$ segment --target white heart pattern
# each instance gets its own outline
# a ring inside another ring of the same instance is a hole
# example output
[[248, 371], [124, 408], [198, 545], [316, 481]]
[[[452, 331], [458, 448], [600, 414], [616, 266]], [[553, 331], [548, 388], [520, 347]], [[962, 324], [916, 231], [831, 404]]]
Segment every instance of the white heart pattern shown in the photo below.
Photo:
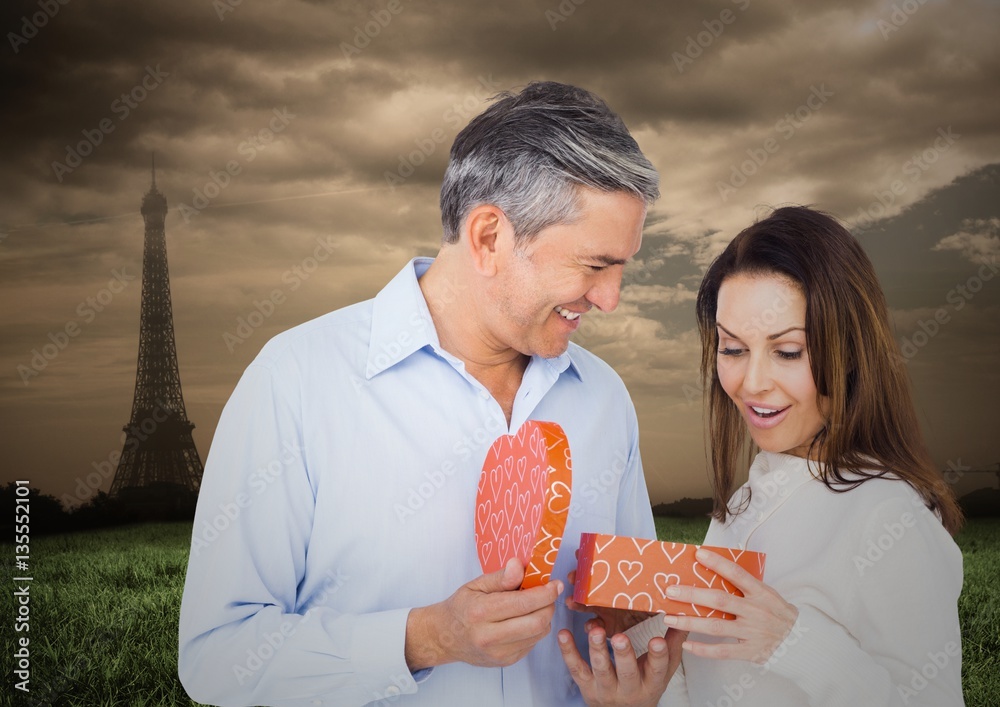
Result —
[[624, 580], [626, 585], [630, 585], [636, 578], [640, 576], [643, 570], [643, 563], [640, 561], [632, 561], [622, 560], [618, 562], [618, 571]]

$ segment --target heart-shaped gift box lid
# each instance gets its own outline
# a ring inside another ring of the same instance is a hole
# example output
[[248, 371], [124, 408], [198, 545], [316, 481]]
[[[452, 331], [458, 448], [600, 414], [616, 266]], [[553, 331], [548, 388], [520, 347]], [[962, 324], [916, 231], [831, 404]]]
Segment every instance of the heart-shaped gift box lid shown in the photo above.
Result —
[[502, 435], [491, 446], [486, 456], [478, 488], [475, 516], [475, 537], [479, 559], [484, 573], [491, 573], [503, 568], [512, 557], [518, 558], [526, 568], [522, 588], [542, 585], [549, 581], [561, 542], [570, 504], [572, 470], [569, 446], [564, 430], [557, 423], [528, 420], [512, 435]]

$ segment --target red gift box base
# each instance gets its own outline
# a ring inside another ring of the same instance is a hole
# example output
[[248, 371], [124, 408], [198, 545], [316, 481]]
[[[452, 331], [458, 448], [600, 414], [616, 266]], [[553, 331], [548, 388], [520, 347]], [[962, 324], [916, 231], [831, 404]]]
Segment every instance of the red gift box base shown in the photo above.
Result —
[[573, 600], [585, 605], [682, 615], [691, 615], [732, 619], [736, 617], [725, 612], [667, 598], [666, 591], [669, 586], [677, 584], [699, 587], [721, 589], [738, 596], [744, 596], [736, 587], [711, 570], [695, 561], [694, 556], [699, 547], [715, 552], [735, 562], [758, 579], [763, 579], [765, 555], [754, 551], [667, 542], [603, 534], [583, 533], [581, 538]]

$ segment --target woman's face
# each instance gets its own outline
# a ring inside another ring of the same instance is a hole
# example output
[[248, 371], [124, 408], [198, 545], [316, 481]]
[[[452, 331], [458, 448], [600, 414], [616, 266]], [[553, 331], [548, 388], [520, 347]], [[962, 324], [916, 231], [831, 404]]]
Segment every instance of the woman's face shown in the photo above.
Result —
[[811, 442], [824, 425], [826, 399], [818, 395], [811, 371], [805, 333], [806, 301], [798, 284], [782, 276], [770, 274], [752, 276], [741, 274], [726, 278], [719, 289], [716, 318], [719, 341], [717, 369], [721, 384], [739, 410], [755, 443], [764, 451], [785, 453], [805, 457]]

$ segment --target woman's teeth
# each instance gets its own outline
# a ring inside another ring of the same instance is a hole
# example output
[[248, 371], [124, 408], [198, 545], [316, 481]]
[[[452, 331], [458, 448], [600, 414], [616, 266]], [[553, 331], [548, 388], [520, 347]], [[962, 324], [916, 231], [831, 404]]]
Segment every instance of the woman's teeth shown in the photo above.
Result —
[[556, 312], [566, 319], [572, 321], [578, 319], [582, 313], [576, 312], [572, 312], [561, 307], [556, 307], [555, 310]]
[[754, 406], [751, 406], [755, 413], [764, 418], [770, 417], [776, 414], [782, 410], [776, 409], [772, 409]]

